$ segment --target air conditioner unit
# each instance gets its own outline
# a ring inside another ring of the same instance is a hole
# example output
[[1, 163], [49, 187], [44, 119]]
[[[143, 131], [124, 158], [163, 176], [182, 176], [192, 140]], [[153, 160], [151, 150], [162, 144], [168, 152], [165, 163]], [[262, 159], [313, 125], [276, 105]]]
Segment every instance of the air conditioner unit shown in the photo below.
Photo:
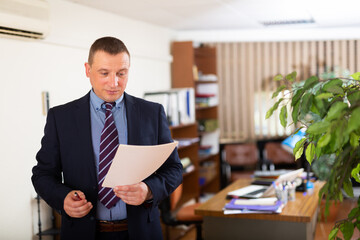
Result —
[[39, 39], [43, 39], [47, 34], [49, 30], [49, 6], [46, 0], [0, 0], [0, 34], [4, 36], [21, 37], [26, 38]]

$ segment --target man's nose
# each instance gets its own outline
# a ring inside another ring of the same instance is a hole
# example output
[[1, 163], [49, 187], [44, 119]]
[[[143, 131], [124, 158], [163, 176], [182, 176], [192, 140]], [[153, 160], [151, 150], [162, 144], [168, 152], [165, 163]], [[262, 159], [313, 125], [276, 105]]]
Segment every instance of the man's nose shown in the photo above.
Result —
[[110, 86], [113, 87], [117, 87], [118, 85], [118, 80], [119, 80], [117, 76], [116, 77], [116, 73], [115, 75], [110, 77]]

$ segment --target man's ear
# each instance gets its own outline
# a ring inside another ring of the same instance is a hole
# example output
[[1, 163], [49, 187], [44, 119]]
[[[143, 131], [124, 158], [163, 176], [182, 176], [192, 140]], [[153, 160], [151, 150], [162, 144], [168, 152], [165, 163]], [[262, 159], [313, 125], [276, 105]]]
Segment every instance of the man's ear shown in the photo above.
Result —
[[90, 68], [91, 70], [90, 64], [86, 62], [84, 65], [85, 65], [86, 76], [89, 77], [90, 73]]

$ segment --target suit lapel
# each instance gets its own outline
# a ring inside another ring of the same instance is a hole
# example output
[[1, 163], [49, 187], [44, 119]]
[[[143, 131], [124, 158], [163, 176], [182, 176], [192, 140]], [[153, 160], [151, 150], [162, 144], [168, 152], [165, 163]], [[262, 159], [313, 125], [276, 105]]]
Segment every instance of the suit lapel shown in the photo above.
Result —
[[85, 164], [89, 169], [90, 174], [92, 181], [97, 182], [95, 162], [93, 152], [93, 148], [91, 131], [90, 108], [90, 92], [79, 100], [77, 105], [76, 114], [75, 112], [76, 118], [76, 127], [78, 130], [79, 138], [82, 143], [81, 146], [82, 149], [78, 149], [78, 151], [82, 151], [83, 158], [85, 162]]
[[135, 145], [139, 142], [140, 132], [139, 124], [141, 117], [139, 110], [134, 98], [128, 94], [124, 93], [126, 112], [127, 121], [128, 133], [128, 144], [131, 145]]

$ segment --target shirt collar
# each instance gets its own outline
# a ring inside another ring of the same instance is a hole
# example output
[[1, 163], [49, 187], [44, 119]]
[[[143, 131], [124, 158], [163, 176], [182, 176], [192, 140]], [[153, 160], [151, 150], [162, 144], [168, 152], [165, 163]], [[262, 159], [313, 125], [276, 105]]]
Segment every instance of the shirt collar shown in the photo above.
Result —
[[[90, 93], [90, 101], [93, 106], [94, 106], [96, 111], [99, 111], [102, 107], [103, 102], [104, 104], [104, 100], [103, 100], [96, 95], [93, 89], [92, 89]], [[122, 96], [118, 99], [115, 102], [115, 106], [116, 108], [120, 108], [123, 104], [124, 94], [122, 94]]]

